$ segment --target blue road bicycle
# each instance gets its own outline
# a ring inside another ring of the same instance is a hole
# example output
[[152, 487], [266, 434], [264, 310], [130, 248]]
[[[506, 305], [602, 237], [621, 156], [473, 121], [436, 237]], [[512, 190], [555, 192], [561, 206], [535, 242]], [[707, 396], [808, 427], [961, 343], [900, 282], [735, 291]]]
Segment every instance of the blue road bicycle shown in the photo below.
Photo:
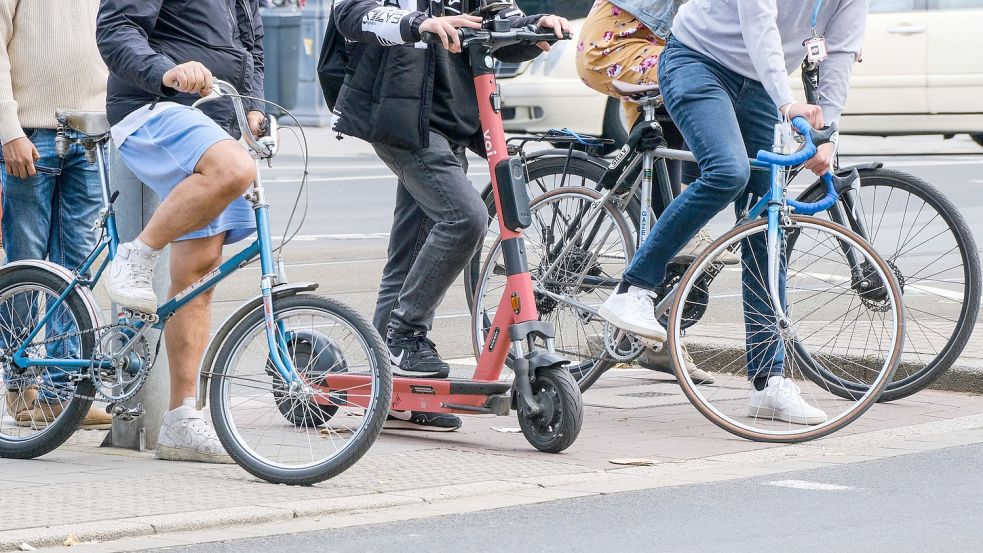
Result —
[[[107, 322], [92, 292], [119, 245], [113, 203], [119, 194], [110, 190], [107, 159], [110, 128], [103, 113], [58, 112], [60, 151], [79, 143], [99, 170], [104, 205], [95, 227], [102, 232], [95, 248], [80, 268], [72, 272], [46, 261], [20, 261], [0, 268], [0, 368], [7, 405], [0, 417], [0, 457], [31, 459], [55, 450], [75, 432], [94, 401], [108, 404], [107, 411], [117, 418], [130, 419], [143, 415], [143, 408], [130, 401], [146, 381], [160, 344], [152, 349], [146, 335], [152, 329], [161, 329], [175, 313], [199, 295], [257, 259], [261, 270], [258, 295], [231, 314], [209, 344], [200, 373], [199, 405], [210, 404], [211, 419], [226, 450], [240, 466], [257, 477], [276, 483], [307, 485], [333, 477], [350, 467], [368, 450], [380, 431], [391, 400], [391, 374], [387, 350], [374, 327], [345, 304], [312, 293], [317, 283], [288, 283], [271, 241], [269, 212], [257, 164], [276, 156], [278, 146], [275, 123], [271, 118], [266, 136], [254, 140], [249, 130], [241, 95], [228, 83], [216, 81], [212, 94], [196, 102], [232, 101], [245, 144], [257, 165], [257, 178], [246, 197], [254, 209], [258, 233], [256, 240], [188, 288], [162, 304], [154, 315], [122, 311]], [[361, 376], [359, 385], [349, 389], [327, 389], [320, 383], [333, 372]]]
[[[670, 336], [661, 353], [672, 366], [686, 398], [714, 423], [737, 436], [759, 441], [796, 442], [825, 436], [851, 423], [875, 403], [892, 378], [900, 360], [905, 324], [901, 290], [891, 266], [860, 236], [848, 228], [812, 216], [837, 205], [839, 194], [853, 185], [855, 175], [838, 177], [830, 173], [822, 178], [826, 194], [807, 204], [786, 198], [787, 171], [814, 156], [818, 145], [832, 140], [836, 129], [812, 130], [802, 118], [792, 121], [804, 144], [794, 154], [784, 155], [777, 126], [774, 151], [762, 151], [750, 162], [754, 171], [769, 171], [771, 186], [766, 195], [738, 207], [737, 225], [711, 244], [703, 253], [669, 268], [669, 277], [655, 307]], [[617, 284], [635, 252], [635, 237], [618, 199], [632, 196], [633, 188], [616, 186], [604, 191], [568, 184], [554, 187], [532, 201], [533, 223], [526, 233], [526, 247], [541, 315], [558, 326], [557, 350], [581, 362], [571, 370], [584, 370], [581, 386], [592, 384], [606, 369], [634, 361], [646, 351], [643, 342], [607, 323], [597, 310]], [[475, 287], [473, 320], [475, 343], [483, 343], [486, 318], [494, 311], [493, 299], [502, 282], [501, 249], [496, 241], [486, 258]], [[765, 375], [784, 375], [783, 387], [765, 403], [774, 406], [797, 393], [824, 414], [798, 417], [752, 401], [751, 379]], [[674, 383], [655, 381], [628, 395], [639, 405], [674, 407], [683, 399]], [[664, 164], [654, 168], [651, 154], [640, 171], [650, 190], [654, 172], [665, 173]], [[686, 367], [695, 365], [712, 375], [714, 383], [694, 382]], [[690, 153], [659, 148], [659, 157], [693, 160]], [[652, 197], [643, 191], [646, 207]]]

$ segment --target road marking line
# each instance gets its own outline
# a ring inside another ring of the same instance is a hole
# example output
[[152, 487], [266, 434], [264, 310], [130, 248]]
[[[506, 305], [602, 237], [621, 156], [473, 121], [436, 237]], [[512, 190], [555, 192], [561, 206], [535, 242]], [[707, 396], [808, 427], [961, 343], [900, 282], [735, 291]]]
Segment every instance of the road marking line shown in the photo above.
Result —
[[[389, 238], [390, 233], [386, 232], [379, 232], [375, 233], [354, 233], [332, 234], [324, 234], [298, 235], [293, 238], [294, 241], [336, 240], [361, 240]], [[272, 241], [279, 241], [283, 239], [283, 236], [273, 236]]]
[[782, 480], [766, 482], [765, 485], [795, 489], [822, 491], [844, 491], [857, 489], [849, 486], [830, 484], [800, 480]]

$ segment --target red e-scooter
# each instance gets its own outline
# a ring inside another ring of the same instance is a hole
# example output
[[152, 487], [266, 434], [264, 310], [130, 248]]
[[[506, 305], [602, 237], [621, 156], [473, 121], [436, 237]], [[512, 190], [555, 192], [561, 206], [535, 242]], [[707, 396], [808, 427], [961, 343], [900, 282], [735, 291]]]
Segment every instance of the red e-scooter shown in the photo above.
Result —
[[[391, 409], [403, 411], [507, 415], [516, 408], [521, 429], [531, 445], [544, 452], [561, 452], [572, 444], [580, 433], [583, 417], [583, 404], [579, 388], [565, 366], [569, 361], [553, 350], [554, 327], [551, 323], [540, 321], [527, 261], [522, 231], [532, 223], [524, 168], [520, 158], [508, 155], [501, 114], [501, 103], [494, 72], [492, 54], [504, 47], [558, 41], [553, 31], [532, 28], [512, 29], [507, 20], [495, 19], [495, 13], [511, 3], [491, 2], [480, 12], [485, 19], [482, 29], [459, 29], [462, 48], [469, 55], [477, 95], [479, 112], [499, 223], [507, 283], [472, 380], [394, 377]], [[317, 384], [330, 397], [315, 401], [359, 403], [359, 388], [368, 387], [365, 377], [338, 372], [324, 375]], [[499, 381], [502, 371], [506, 364], [515, 374], [513, 382]], [[424, 33], [423, 42], [440, 42], [435, 35]]]

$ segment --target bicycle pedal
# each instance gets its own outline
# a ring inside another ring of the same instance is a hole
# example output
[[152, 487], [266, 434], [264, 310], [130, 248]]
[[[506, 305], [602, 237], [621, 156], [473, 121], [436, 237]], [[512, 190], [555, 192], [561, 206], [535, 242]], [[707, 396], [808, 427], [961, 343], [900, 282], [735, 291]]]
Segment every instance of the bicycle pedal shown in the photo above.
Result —
[[157, 323], [159, 320], [159, 316], [155, 313], [145, 313], [139, 312], [126, 308], [122, 308], [121, 313], [124, 318], [131, 320], [138, 320], [146, 323], [153, 324]]
[[122, 405], [116, 404], [112, 404], [106, 407], [107, 413], [111, 415], [113, 419], [127, 422], [135, 420], [141, 417], [145, 414], [145, 408], [140, 404], [132, 408], [128, 408]]

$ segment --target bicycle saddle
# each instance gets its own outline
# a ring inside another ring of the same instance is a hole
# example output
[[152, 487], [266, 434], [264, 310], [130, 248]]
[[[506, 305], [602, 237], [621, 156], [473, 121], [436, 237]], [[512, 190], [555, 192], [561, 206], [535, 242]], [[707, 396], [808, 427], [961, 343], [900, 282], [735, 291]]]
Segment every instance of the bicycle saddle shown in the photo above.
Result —
[[56, 110], [56, 118], [59, 124], [78, 132], [90, 136], [100, 136], [109, 132], [110, 126], [106, 114], [102, 112], [92, 112], [65, 110]]
[[645, 97], [657, 97], [661, 95], [660, 87], [658, 84], [644, 85], [637, 85], [618, 80], [614, 80], [611, 84], [612, 88], [620, 95], [636, 100]]

